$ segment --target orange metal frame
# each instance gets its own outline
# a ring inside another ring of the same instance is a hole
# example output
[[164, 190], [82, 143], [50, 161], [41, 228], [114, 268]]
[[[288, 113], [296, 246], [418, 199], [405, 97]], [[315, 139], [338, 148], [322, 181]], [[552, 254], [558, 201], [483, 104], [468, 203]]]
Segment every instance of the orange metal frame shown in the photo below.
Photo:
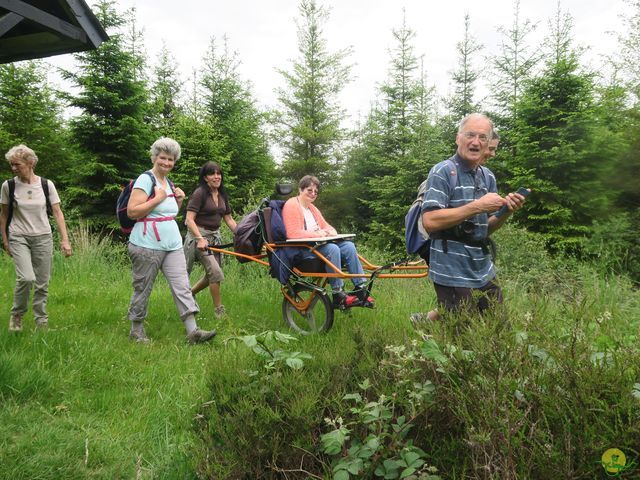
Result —
[[[344, 273], [341, 269], [330, 262], [326, 257], [315, 249], [324, 242], [288, 242], [286, 243], [265, 243], [264, 246], [267, 251], [274, 251], [280, 248], [296, 247], [301, 248], [306, 248], [311, 251], [331, 269], [335, 273], [323, 272], [304, 272], [295, 267], [293, 268], [293, 272], [300, 277], [325, 279], [332, 278], [343, 278], [345, 279], [357, 277], [362, 278], [371, 278], [372, 274], [366, 272], [374, 272], [382, 267], [381, 266], [373, 264], [361, 255], [358, 255], [365, 271], [365, 275]], [[420, 261], [410, 262], [404, 265], [398, 265], [390, 267], [391, 272], [398, 271], [403, 273], [378, 273], [375, 278], [425, 278], [428, 274], [428, 268], [424, 261]], [[244, 258], [260, 264], [264, 266], [269, 266], [269, 262], [266, 260], [267, 254], [263, 253], [256, 255], [249, 255], [238, 253], [232, 251], [210, 246], [209, 250], [213, 252]]]
[[[323, 272], [304, 272], [295, 267], [291, 270], [299, 277], [313, 279], [314, 284], [320, 288], [324, 288], [329, 278], [371, 278], [381, 266], [373, 264], [362, 256], [358, 255], [366, 275], [345, 273], [331, 262], [323, 255], [317, 251], [317, 247], [324, 242], [289, 242], [285, 243], [264, 243], [265, 250], [272, 252], [280, 248], [297, 247], [308, 248], [335, 273]], [[395, 265], [389, 268], [390, 272], [398, 271], [403, 273], [379, 273], [374, 276], [378, 278], [425, 278], [428, 274], [428, 267], [423, 260], [400, 265]], [[267, 267], [270, 263], [266, 260], [267, 254], [263, 253], [256, 255], [247, 255], [224, 249], [210, 246], [209, 251], [243, 258]], [[283, 286], [281, 290], [283, 295], [294, 308], [304, 315], [314, 298], [315, 292], [305, 300], [301, 298], [295, 299], [289, 293], [289, 289]]]

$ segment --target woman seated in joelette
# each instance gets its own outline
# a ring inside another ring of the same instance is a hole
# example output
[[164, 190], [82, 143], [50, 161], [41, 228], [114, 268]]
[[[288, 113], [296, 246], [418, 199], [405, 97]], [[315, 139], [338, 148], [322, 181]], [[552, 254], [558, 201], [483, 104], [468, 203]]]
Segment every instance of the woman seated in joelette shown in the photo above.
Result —
[[[318, 196], [320, 184], [317, 178], [307, 174], [299, 181], [299, 192], [298, 196], [290, 198], [283, 207], [282, 214], [287, 234], [287, 239], [312, 238], [328, 237], [337, 234], [336, 230], [326, 221], [317, 207], [313, 203]], [[340, 268], [346, 266], [347, 271], [352, 274], [364, 274], [363, 267], [358, 257], [354, 243], [346, 240], [340, 240], [322, 245], [316, 249], [334, 265]], [[332, 288], [334, 305], [341, 307], [350, 307], [365, 300], [366, 291], [363, 287], [366, 279], [355, 276], [352, 280], [355, 287], [354, 294], [347, 295], [344, 291], [344, 281], [340, 278], [329, 278], [329, 282]], [[370, 297], [366, 297], [366, 301], [373, 306], [374, 300]], [[331, 267], [327, 265], [327, 272], [335, 273]], [[308, 252], [308, 258], [315, 258], [315, 254]]]

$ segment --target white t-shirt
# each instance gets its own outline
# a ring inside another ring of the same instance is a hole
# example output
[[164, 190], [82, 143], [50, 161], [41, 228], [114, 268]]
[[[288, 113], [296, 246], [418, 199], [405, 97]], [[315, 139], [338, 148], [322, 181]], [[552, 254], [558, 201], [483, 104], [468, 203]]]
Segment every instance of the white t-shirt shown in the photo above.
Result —
[[315, 231], [319, 230], [319, 226], [317, 222], [310, 209], [308, 208], [301, 207], [303, 211], [305, 222], [305, 230], [310, 231]]
[[[12, 219], [9, 225], [9, 235], [35, 236], [49, 234], [52, 232], [46, 210], [46, 201], [43, 190], [40, 177], [36, 176], [33, 183], [23, 183], [18, 177], [14, 177], [15, 183], [15, 199]], [[52, 205], [61, 203], [56, 188], [51, 180], [47, 180], [49, 192], [49, 200]], [[4, 181], [0, 191], [0, 204], [9, 205], [9, 188], [8, 181]]]

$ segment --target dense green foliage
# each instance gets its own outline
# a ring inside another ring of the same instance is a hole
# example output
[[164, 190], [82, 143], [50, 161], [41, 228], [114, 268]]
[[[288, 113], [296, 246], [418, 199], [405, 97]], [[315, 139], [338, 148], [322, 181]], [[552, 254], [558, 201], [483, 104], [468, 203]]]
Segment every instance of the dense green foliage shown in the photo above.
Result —
[[[636, 281], [640, 278], [640, 244], [636, 241], [640, 217], [640, 191], [635, 173], [640, 165], [640, 95], [638, 69], [640, 3], [630, 0], [618, 34], [619, 50], [596, 67], [583, 65], [582, 46], [573, 45], [572, 17], [560, 7], [548, 23], [548, 35], [540, 46], [530, 42], [537, 24], [521, 16], [519, 1], [514, 2], [513, 22], [498, 29], [501, 34], [500, 51], [486, 58], [483, 67], [477, 63], [482, 46], [475, 41], [472, 18], [464, 16], [464, 30], [456, 43], [455, 67], [451, 72], [451, 94], [443, 99], [429, 82], [430, 65], [425, 65], [415, 45], [415, 34], [406, 21], [392, 31], [393, 40], [386, 78], [379, 84], [370, 111], [351, 132], [345, 128], [339, 94], [352, 77], [348, 47], [329, 51], [324, 28], [330, 19], [328, 9], [317, 1], [300, 1], [297, 31], [299, 55], [287, 69], [279, 68], [284, 85], [277, 89], [279, 109], [263, 112], [252, 95], [250, 81], [239, 76], [240, 55], [229, 50], [226, 37], [222, 43], [213, 38], [199, 68], [188, 81], [180, 78], [178, 64], [166, 44], [151, 67], [144, 53], [144, 39], [136, 24], [135, 11], [120, 13], [114, 0], [102, 0], [95, 8], [111, 39], [97, 50], [76, 54], [76, 68], [62, 73], [76, 88], [62, 95], [51, 86], [39, 61], [0, 66], [0, 146], [3, 152], [20, 141], [31, 146], [41, 158], [37, 172], [53, 179], [59, 187], [66, 215], [73, 222], [83, 219], [96, 229], [115, 226], [113, 208], [120, 186], [149, 167], [148, 146], [159, 136], [172, 136], [183, 146], [183, 154], [173, 174], [174, 182], [189, 194], [195, 186], [198, 168], [208, 159], [221, 163], [234, 212], [244, 212], [270, 191], [276, 178], [296, 181], [304, 174], [317, 174], [324, 184], [318, 203], [328, 221], [342, 231], [356, 231], [378, 247], [398, 254], [403, 251], [403, 216], [431, 166], [453, 155], [456, 121], [471, 110], [483, 110], [494, 119], [502, 138], [498, 153], [490, 162], [502, 194], [525, 185], [533, 190], [525, 209], [513, 219], [533, 231], [542, 233], [549, 251], [566, 252], [583, 259], [600, 258], [610, 270], [630, 273]], [[477, 91], [481, 79], [490, 78], [488, 95], [479, 101]], [[9, 169], [4, 162], [0, 169], [7, 178]], [[281, 156], [279, 165], [271, 153]]]
[[[44, 177], [57, 178], [58, 172], [67, 170], [73, 164], [68, 157], [67, 138], [60, 134], [62, 124], [61, 107], [51, 86], [47, 83], [46, 74], [42, 66], [37, 62], [30, 61], [19, 64], [0, 65], [0, 150], [3, 154], [11, 147], [21, 142], [30, 145], [44, 161], [38, 167]], [[0, 170], [4, 176], [9, 176], [10, 169], [3, 160]]]
[[425, 178], [415, 172], [427, 172], [431, 166], [441, 160], [446, 151], [440, 141], [440, 128], [434, 124], [434, 90], [427, 87], [424, 73], [420, 68], [411, 42], [416, 33], [404, 25], [399, 29], [393, 31], [394, 45], [389, 62], [388, 80], [379, 87], [379, 100], [373, 108], [348, 159], [346, 172], [343, 181], [343, 187], [352, 198], [354, 205], [342, 219], [353, 224], [358, 231], [367, 232], [378, 247], [397, 251], [403, 244], [403, 225], [405, 206], [411, 204], [418, 186]]
[[287, 86], [278, 91], [280, 107], [274, 116], [277, 134], [283, 149], [283, 175], [296, 182], [306, 174], [314, 175], [324, 182], [329, 184], [335, 182], [334, 172], [338, 166], [339, 150], [345, 135], [340, 125], [344, 112], [337, 102], [338, 94], [349, 80], [350, 66], [343, 64], [349, 53], [348, 48], [331, 54], [327, 48], [327, 41], [323, 34], [323, 26], [329, 15], [328, 11], [315, 0], [301, 0], [299, 10], [301, 19], [297, 29], [299, 58], [294, 61], [291, 70], [280, 70]]
[[252, 195], [267, 193], [271, 191], [275, 174], [275, 166], [270, 158], [264, 132], [265, 119], [255, 105], [248, 88], [241, 80], [237, 71], [239, 60], [236, 55], [228, 52], [226, 46], [221, 53], [212, 38], [209, 50], [204, 60], [205, 64], [200, 83], [203, 90], [204, 110], [204, 121], [221, 134], [222, 152], [212, 158], [219, 158], [225, 173], [225, 184], [231, 198], [245, 199]]
[[[507, 303], [500, 315], [481, 318], [450, 318], [414, 332], [408, 319], [409, 312], [430, 308], [434, 302], [433, 288], [425, 280], [379, 280], [375, 287], [376, 309], [356, 309], [351, 315], [339, 314], [329, 334], [297, 338], [273, 332], [287, 332], [281, 317], [279, 287], [262, 266], [226, 261], [223, 297], [229, 316], [214, 321], [212, 302], [206, 293], [199, 295], [201, 326], [218, 328], [219, 335], [212, 344], [188, 347], [166, 282], [160, 277], [152, 295], [146, 329], [154, 343], [142, 346], [128, 341], [126, 311], [131, 292], [128, 263], [122, 245], [91, 236], [86, 229], [72, 232], [75, 256], [65, 259], [56, 252], [49, 301], [50, 330], [34, 332], [32, 315], [25, 317], [25, 330], [17, 335], [0, 328], [0, 478], [273, 478], [333, 478], [339, 471], [351, 472], [349, 478], [374, 478], [377, 470], [397, 479], [400, 466], [408, 463], [423, 480], [434, 474], [444, 479], [601, 478], [600, 457], [607, 448], [621, 448], [631, 461], [636, 454], [640, 412], [638, 328], [640, 297], [625, 278], [604, 276], [601, 264], [588, 266], [566, 257], [552, 257], [544, 251], [540, 236], [507, 226], [499, 235], [499, 268]], [[0, 301], [0, 318], [8, 319], [13, 283], [11, 259], [0, 255]], [[361, 247], [374, 260], [381, 256]]]
[[[152, 140], [152, 134], [145, 119], [149, 109], [149, 96], [142, 69], [143, 60], [135, 50], [127, 46], [124, 35], [116, 33], [100, 49], [76, 54], [79, 65], [79, 72], [64, 72], [64, 76], [80, 89], [78, 93], [65, 96], [71, 106], [80, 110], [80, 114], [71, 119], [69, 126], [72, 140], [77, 148], [77, 154], [71, 171], [67, 173], [68, 185], [67, 194], [70, 202], [82, 218], [90, 218], [96, 226], [103, 227], [114, 223], [113, 215], [115, 202], [121, 185], [149, 165], [148, 148]], [[103, 0], [98, 6], [97, 16], [106, 29], [120, 28], [131, 22], [132, 18], [118, 14], [112, 1]]]
[[[458, 93], [443, 109], [414, 45], [416, 35], [406, 23], [394, 30], [388, 71], [370, 111], [352, 133], [344, 130], [337, 94], [352, 77], [344, 62], [349, 49], [328, 53], [321, 28], [328, 12], [316, 1], [301, 1], [298, 33], [300, 57], [284, 75], [280, 112], [262, 112], [237, 69], [240, 57], [212, 39], [201, 69], [184, 83], [168, 46], [150, 69], [132, 12], [118, 13], [115, 2], [102, 0], [94, 10], [112, 38], [97, 50], [77, 55], [77, 69], [65, 73], [76, 89], [57, 95], [39, 61], [0, 66], [0, 146], [2, 153], [21, 141], [34, 148], [40, 159], [36, 172], [55, 180], [71, 223], [87, 222], [71, 236], [76, 255], [66, 260], [56, 252], [50, 294], [51, 330], [37, 333], [28, 314], [24, 333], [14, 335], [0, 327], [0, 478], [389, 478], [502, 479], [601, 478], [601, 453], [615, 446], [636, 457], [640, 420], [639, 282], [640, 278], [640, 191], [636, 173], [640, 167], [640, 1], [630, 0], [616, 56], [605, 61], [617, 72], [610, 79], [583, 65], [580, 48], [573, 45], [571, 17], [559, 10], [551, 21], [545, 48], [527, 43], [535, 24], [520, 17], [517, 1], [512, 26], [503, 29], [503, 50], [484, 64], [494, 79], [487, 105], [475, 98], [474, 42], [468, 17], [452, 81]], [[219, 328], [214, 344], [188, 348], [166, 282], [160, 278], [152, 295], [147, 330], [154, 342], [146, 347], [128, 341], [126, 311], [131, 289], [124, 246], [94, 232], [114, 224], [113, 207], [121, 184], [149, 167], [148, 146], [161, 135], [176, 138], [184, 151], [172, 177], [188, 194], [195, 185], [198, 166], [210, 159], [222, 164], [234, 211], [242, 212], [271, 189], [274, 178], [314, 173], [326, 181], [318, 202], [330, 223], [365, 237], [374, 260], [390, 260], [403, 255], [402, 219], [429, 167], [453, 154], [454, 122], [470, 108], [480, 108], [495, 119], [503, 142], [490, 164], [502, 193], [524, 185], [534, 190], [525, 208], [497, 233], [499, 271], [506, 298], [505, 309], [484, 318], [452, 317], [414, 332], [407, 316], [435, 305], [433, 290], [425, 281], [380, 280], [375, 286], [376, 308], [338, 315], [329, 334], [295, 339], [283, 334], [278, 285], [262, 267], [226, 261], [223, 297], [229, 316], [214, 322], [210, 297], [200, 294], [201, 326]], [[0, 254], [0, 319], [8, 319], [13, 287], [13, 264]], [[279, 167], [270, 154], [270, 129], [285, 160]], [[0, 173], [10, 176], [7, 162], [0, 162]]]

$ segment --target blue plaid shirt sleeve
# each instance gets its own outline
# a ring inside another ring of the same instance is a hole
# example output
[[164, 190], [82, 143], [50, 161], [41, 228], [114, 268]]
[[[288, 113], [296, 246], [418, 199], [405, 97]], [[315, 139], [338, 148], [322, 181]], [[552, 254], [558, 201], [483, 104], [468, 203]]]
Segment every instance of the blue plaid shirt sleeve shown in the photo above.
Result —
[[427, 188], [421, 209], [422, 212], [447, 208], [449, 204], [449, 200], [453, 192], [450, 192], [450, 183], [447, 176], [451, 173], [447, 172], [446, 162], [441, 162], [433, 167], [429, 173], [427, 180]]

